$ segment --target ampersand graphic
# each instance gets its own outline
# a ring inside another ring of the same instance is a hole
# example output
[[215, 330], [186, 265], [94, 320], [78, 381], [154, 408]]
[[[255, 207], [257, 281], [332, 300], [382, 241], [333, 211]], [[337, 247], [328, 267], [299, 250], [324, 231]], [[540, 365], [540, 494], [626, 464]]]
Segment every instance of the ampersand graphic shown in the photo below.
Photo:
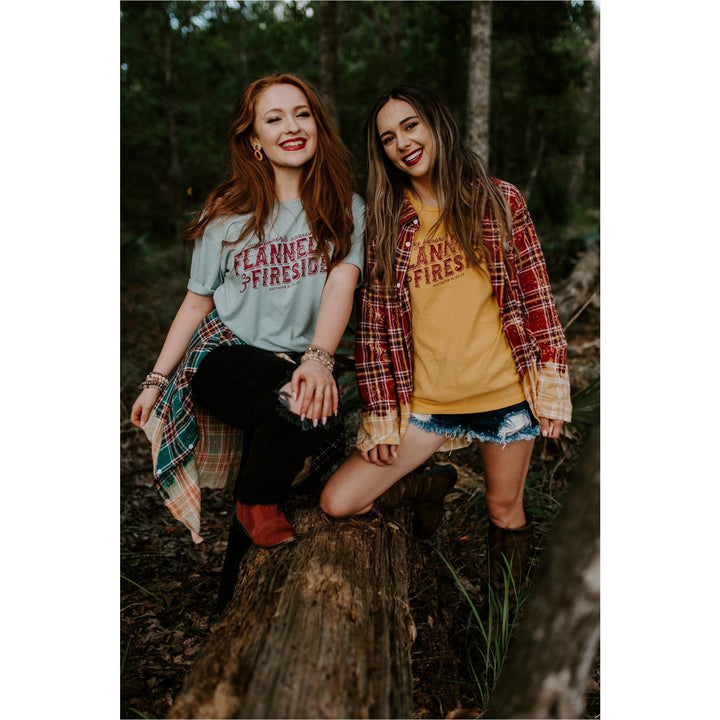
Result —
[[245, 291], [247, 287], [248, 283], [250, 283], [251, 279], [247, 274], [243, 273], [241, 277], [242, 282], [242, 286], [240, 290], [241, 293]]

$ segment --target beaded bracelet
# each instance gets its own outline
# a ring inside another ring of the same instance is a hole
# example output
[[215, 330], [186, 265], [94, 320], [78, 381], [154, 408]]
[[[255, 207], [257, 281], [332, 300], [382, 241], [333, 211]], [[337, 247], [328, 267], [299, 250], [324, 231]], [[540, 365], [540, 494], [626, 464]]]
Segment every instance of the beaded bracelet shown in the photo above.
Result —
[[319, 362], [331, 372], [333, 371], [334, 365], [334, 360], [332, 355], [325, 349], [311, 344], [307, 349], [305, 353], [302, 357], [302, 362], [309, 360], [314, 360]]
[[332, 359], [332, 355], [329, 351], [322, 347], [317, 345], [309, 345], [306, 352], [317, 353], [326, 357], [329, 359]]
[[143, 382], [138, 387], [142, 389], [149, 387], [157, 387], [164, 391], [167, 388], [170, 382], [168, 377], [160, 373], [152, 371], [148, 374]]

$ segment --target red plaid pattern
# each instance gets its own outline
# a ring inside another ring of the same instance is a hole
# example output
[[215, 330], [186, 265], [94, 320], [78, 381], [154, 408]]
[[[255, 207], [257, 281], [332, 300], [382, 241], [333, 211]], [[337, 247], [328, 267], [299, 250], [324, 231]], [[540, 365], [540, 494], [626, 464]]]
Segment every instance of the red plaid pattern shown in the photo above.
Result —
[[[513, 237], [516, 249], [509, 259], [514, 268], [514, 278], [509, 276], [501, 255], [499, 227], [489, 211], [484, 220], [483, 238], [488, 250], [488, 270], [501, 313], [501, 320], [528, 402], [536, 416], [571, 421], [570, 387], [567, 366], [567, 344], [554, 303], [545, 262], [537, 235], [524, 199], [516, 187], [495, 179], [509, 203], [513, 220]], [[362, 421], [357, 444], [362, 451], [380, 444], [397, 444], [405, 431], [413, 390], [413, 342], [410, 297], [407, 275], [414, 235], [421, 223], [407, 196], [400, 216], [396, 255], [395, 287], [388, 291], [379, 281], [363, 282], [355, 351], [359, 389], [363, 404]], [[440, 450], [450, 450], [468, 444], [452, 438]], [[369, 238], [368, 261], [371, 267], [375, 259], [375, 241]]]

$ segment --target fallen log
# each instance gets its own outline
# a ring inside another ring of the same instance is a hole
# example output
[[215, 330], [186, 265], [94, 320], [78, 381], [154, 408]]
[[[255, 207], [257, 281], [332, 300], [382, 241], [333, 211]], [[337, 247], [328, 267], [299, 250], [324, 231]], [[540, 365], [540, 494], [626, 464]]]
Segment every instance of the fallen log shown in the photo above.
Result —
[[385, 518], [330, 520], [317, 509], [297, 510], [294, 518], [299, 540], [288, 546], [270, 550], [253, 547], [243, 559], [236, 594], [203, 647], [170, 711], [168, 718], [410, 718], [413, 714], [411, 657], [410, 650], [415, 631], [408, 600], [407, 536], [400, 524]]
[[554, 299], [558, 313], [564, 326], [567, 327], [588, 302], [596, 302], [599, 295], [600, 248], [598, 243], [592, 243], [578, 259], [571, 273], [566, 280], [559, 284], [554, 293]]

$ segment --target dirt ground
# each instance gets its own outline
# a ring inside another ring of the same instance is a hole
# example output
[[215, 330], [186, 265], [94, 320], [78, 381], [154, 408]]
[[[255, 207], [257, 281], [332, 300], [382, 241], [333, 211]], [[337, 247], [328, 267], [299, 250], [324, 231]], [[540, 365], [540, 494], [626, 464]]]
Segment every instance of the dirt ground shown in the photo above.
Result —
[[[217, 617], [215, 603], [230, 517], [232, 488], [203, 492], [203, 543], [194, 545], [187, 530], [173, 519], [153, 489], [149, 443], [143, 434], [129, 423], [129, 410], [137, 393], [137, 385], [155, 360], [174, 310], [183, 294], [182, 287], [142, 287], [126, 283], [123, 288], [121, 423], [121, 596], [120, 600], [121, 718], [164, 718], [189, 669]], [[449, 459], [459, 471], [459, 482], [446, 501], [446, 513], [442, 526], [431, 542], [411, 542], [410, 553], [414, 570], [410, 601], [418, 634], [413, 649], [415, 718], [444, 718], [461, 707], [465, 712], [454, 716], [481, 717], [481, 709], [468, 666], [466, 627], [471, 608], [436, 550], [446, 557], [471, 594], [481, 599], [484, 575], [486, 518], [484, 513], [482, 466], [476, 447], [454, 452]], [[535, 507], [541, 537], [546, 533], [567, 489], [567, 477], [580, 443], [579, 434], [570, 427], [559, 442], [537, 442], [528, 482], [527, 501]], [[597, 310], [591, 307], [568, 329], [569, 359], [574, 390], [585, 387], [599, 376], [599, 322]], [[600, 718], [599, 656], [588, 686], [586, 717]], [[448, 456], [439, 456], [438, 462], [448, 462]]]

